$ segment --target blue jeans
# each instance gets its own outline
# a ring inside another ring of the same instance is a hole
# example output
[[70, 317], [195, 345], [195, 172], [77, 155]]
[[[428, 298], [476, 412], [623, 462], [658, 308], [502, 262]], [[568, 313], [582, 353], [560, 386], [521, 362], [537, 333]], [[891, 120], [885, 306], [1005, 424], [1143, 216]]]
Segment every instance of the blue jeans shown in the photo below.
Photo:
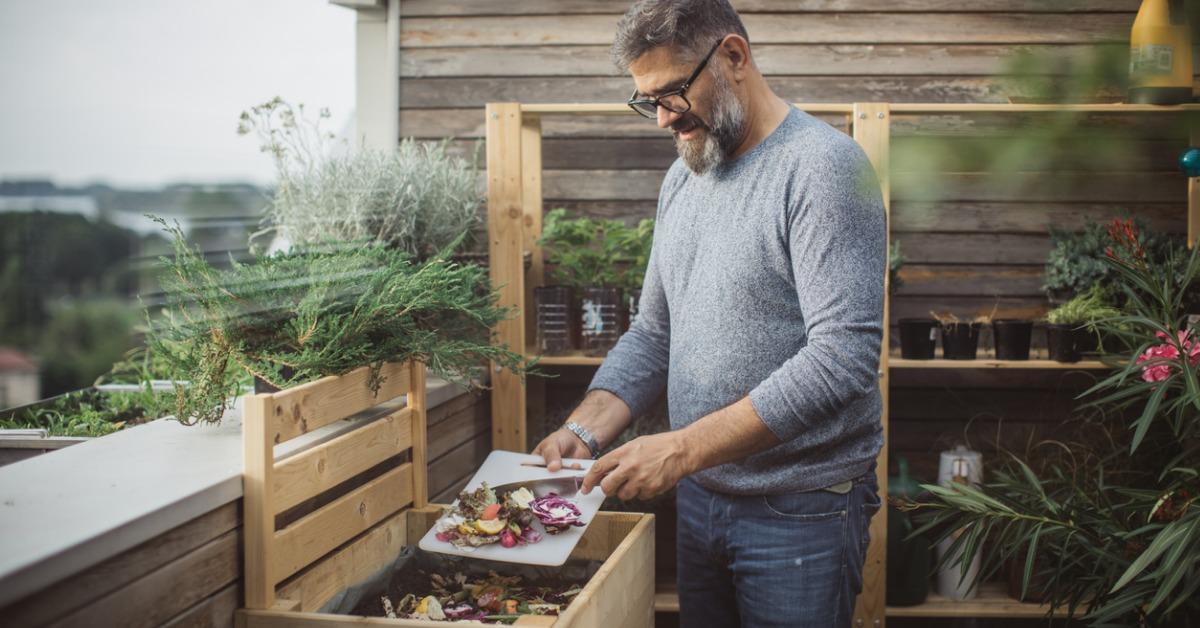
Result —
[[681, 613], [680, 625], [685, 628], [717, 628], [782, 626], [824, 628], [849, 627], [857, 593], [861, 592], [869, 522], [880, 505], [873, 471], [856, 480], [845, 495], [822, 490], [773, 495], [739, 496], [712, 492], [689, 478], [680, 482], [677, 492], [677, 574]]

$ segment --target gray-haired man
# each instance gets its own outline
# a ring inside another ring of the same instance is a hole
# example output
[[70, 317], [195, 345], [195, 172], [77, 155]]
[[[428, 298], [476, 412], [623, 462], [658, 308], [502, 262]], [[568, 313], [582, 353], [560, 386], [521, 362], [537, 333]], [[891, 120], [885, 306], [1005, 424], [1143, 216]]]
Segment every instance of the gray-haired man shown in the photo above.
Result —
[[629, 9], [619, 25], [612, 52], [617, 65], [632, 74], [636, 87], [629, 106], [673, 132], [680, 157], [667, 173], [660, 192], [655, 237], [638, 318], [598, 370], [585, 399], [563, 427], [535, 448], [555, 470], [563, 456], [584, 457], [611, 441], [667, 387], [671, 432], [638, 438], [598, 459], [585, 480], [585, 491], [598, 484], [609, 496], [648, 498], [678, 485], [678, 579], [683, 626], [849, 626], [855, 594], [860, 591], [869, 520], [879, 506], [872, 469], [883, 440], [877, 374], [882, 326], [885, 220], [879, 188], [866, 156], [849, 137], [794, 108], [774, 94], [752, 60], [747, 31], [727, 0], [642, 0]]

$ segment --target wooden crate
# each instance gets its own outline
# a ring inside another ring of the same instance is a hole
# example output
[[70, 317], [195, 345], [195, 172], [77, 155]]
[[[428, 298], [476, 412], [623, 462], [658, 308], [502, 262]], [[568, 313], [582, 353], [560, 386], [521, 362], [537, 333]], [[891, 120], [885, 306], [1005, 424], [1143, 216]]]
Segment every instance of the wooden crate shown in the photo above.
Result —
[[[333, 596], [371, 576], [395, 560], [402, 547], [416, 543], [435, 522], [442, 509], [426, 505], [425, 373], [421, 363], [387, 364], [379, 395], [369, 393], [366, 368], [272, 394], [245, 397], [245, 607], [236, 613], [236, 624], [245, 628], [324, 627], [347, 625], [425, 626], [444, 623], [317, 613]], [[604, 561], [599, 569], [560, 617], [530, 616], [519, 619], [518, 625], [570, 627], [617, 626], [653, 626], [654, 570], [654, 516], [625, 513], [598, 513], [573, 553], [572, 559]], [[408, 394], [408, 406], [381, 419], [367, 422], [328, 441], [276, 463], [273, 446], [401, 395]], [[407, 451], [411, 461], [395, 466], [345, 494], [329, 500], [328, 494], [343, 482]], [[276, 530], [276, 515], [313, 500], [322, 506]]]

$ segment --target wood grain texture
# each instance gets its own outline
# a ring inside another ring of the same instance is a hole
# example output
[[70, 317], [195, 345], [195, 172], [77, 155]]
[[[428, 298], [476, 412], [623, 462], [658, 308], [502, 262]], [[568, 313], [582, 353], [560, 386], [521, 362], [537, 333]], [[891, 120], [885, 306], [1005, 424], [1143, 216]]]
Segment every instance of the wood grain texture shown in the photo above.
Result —
[[0, 615], [14, 626], [32, 626], [43, 625], [95, 602], [142, 577], [182, 557], [217, 538], [237, 528], [240, 523], [240, 503], [231, 502], [112, 558], [0, 610]]
[[234, 623], [234, 615], [239, 603], [239, 586], [235, 583], [222, 589], [208, 598], [181, 613], [163, 625], [162, 628], [231, 628]]
[[270, 430], [277, 444], [405, 394], [409, 391], [410, 379], [408, 363], [387, 363], [380, 370], [380, 383], [377, 392], [370, 389], [371, 368], [363, 367], [340, 376], [330, 376], [271, 395]]
[[427, 385], [426, 366], [422, 363], [416, 362], [411, 365], [409, 391], [407, 395], [407, 407], [412, 410], [411, 433], [412, 448], [410, 458], [413, 469], [411, 478], [412, 492], [412, 504], [414, 508], [422, 508], [426, 506], [429, 493], [427, 418]]
[[[1111, 42], [1128, 37], [1130, 21], [1126, 14], [932, 13], [927, 14], [800, 12], [787, 11], [768, 14], [746, 14], [742, 19], [750, 38], [752, 56], [765, 45], [804, 42], [812, 44], [979, 44], [1058, 44]], [[410, 18], [401, 21], [401, 48], [406, 52], [416, 48], [441, 48], [461, 46], [495, 47], [584, 45], [611, 46], [619, 15], [556, 15]]]
[[243, 435], [244, 457], [243, 486], [244, 520], [244, 579], [245, 603], [248, 608], [259, 609], [270, 608], [274, 601], [274, 586], [278, 581], [273, 572], [275, 556], [274, 502], [274, 442], [279, 428], [271, 429], [270, 417], [275, 406], [272, 396], [255, 394], [243, 397]]
[[[523, 308], [525, 296], [523, 258], [524, 233], [523, 180], [521, 140], [522, 120], [519, 104], [511, 103], [487, 105], [485, 120], [487, 131], [487, 188], [488, 234], [491, 282], [500, 291], [498, 305], [502, 307]], [[492, 391], [492, 444], [495, 448], [523, 452], [526, 448], [524, 384], [520, 377], [506, 370], [493, 368], [491, 373]], [[526, 346], [524, 322], [518, 318], [499, 322], [495, 335], [496, 341], [518, 352]]]
[[276, 584], [413, 501], [413, 471], [411, 463], [406, 463], [372, 480], [274, 534], [274, 553], [271, 576]]
[[408, 542], [407, 531], [408, 511], [403, 511], [388, 517], [345, 547], [316, 563], [310, 568], [279, 587], [279, 595], [284, 598], [298, 600], [302, 611], [313, 611], [322, 607], [328, 600], [348, 587], [364, 580], [394, 559]]
[[330, 489], [411, 447], [413, 442], [415, 414], [411, 407], [405, 407], [367, 425], [346, 433], [320, 447], [313, 448], [286, 459], [277, 465], [273, 474], [272, 485], [275, 495], [274, 507], [276, 513], [282, 512], [317, 494]]
[[[1130, 23], [1139, 6], [1139, 0], [985, 0], [968, 4], [953, 0], [733, 0], [732, 5], [743, 15], [765, 12], [895, 12], [980, 12], [984, 13], [1025, 12], [1051, 13], [1070, 12], [1093, 13], [1110, 12], [1125, 13]], [[506, 16], [519, 15], [541, 15], [622, 14], [629, 6], [628, 0], [467, 0], [452, 2], [441, 0], [405, 0], [401, 5], [401, 15], [406, 18], [414, 17], [490, 15]]]
[[[806, 75], [821, 76], [876, 75], [986, 76], [1005, 73], [1014, 55], [1014, 47], [1006, 44], [813, 44], [766, 44], [754, 47], [756, 63], [764, 75]], [[401, 79], [438, 77], [545, 76], [622, 76], [609, 59], [609, 45], [564, 45], [520, 47], [450, 47], [405, 49], [400, 60]], [[1049, 60], [1077, 58], [1090, 54], [1093, 46], [1080, 44], [1032, 44], [1020, 47], [1030, 54]], [[1059, 63], [1048, 63], [1040, 67], [1048, 76]]]
[[239, 531], [229, 531], [221, 536], [125, 586], [48, 625], [57, 628], [79, 627], [90, 628], [98, 625], [117, 626], [124, 628], [148, 628], [160, 625], [239, 579]]
[[[885, 216], [885, 228], [890, 234], [891, 179], [892, 175], [891, 160], [890, 109], [887, 103], [860, 103], [855, 105], [852, 119], [854, 140], [860, 145], [875, 171], [883, 201]], [[855, 601], [854, 622], [861, 625], [873, 625], [884, 620], [887, 544], [886, 508], [881, 510], [872, 517], [869, 531], [870, 539], [864, 561], [862, 590]], [[879, 384], [883, 401], [883, 409], [880, 419], [883, 443], [876, 462], [876, 473], [880, 497], [887, 495], [889, 414], [887, 401], [889, 393], [888, 370], [888, 326], [883, 329]], [[886, 321], [889, 315], [889, 302], [885, 298], [882, 319]], [[889, 276], [885, 270], [883, 279], [886, 295], [888, 291]]]

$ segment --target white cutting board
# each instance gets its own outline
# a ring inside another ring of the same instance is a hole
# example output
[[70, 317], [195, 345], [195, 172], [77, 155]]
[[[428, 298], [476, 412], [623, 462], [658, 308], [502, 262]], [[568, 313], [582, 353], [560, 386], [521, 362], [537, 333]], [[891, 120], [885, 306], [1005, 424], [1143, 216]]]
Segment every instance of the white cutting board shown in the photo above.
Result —
[[[555, 535], [546, 534], [543, 526], [535, 519], [532, 527], [544, 536], [539, 542], [507, 548], [495, 543], [475, 548], [459, 548], [448, 542], [439, 541], [436, 537], [436, 525], [429, 530], [420, 541], [418, 547], [426, 551], [498, 561], [547, 566], [558, 566], [564, 564], [577, 543], [598, 512], [605, 497], [601, 489], [597, 487], [587, 495], [579, 493], [570, 498], [580, 509], [584, 526], [573, 526]], [[542, 456], [502, 451], [492, 451], [464, 489], [471, 491], [481, 486], [485, 480], [492, 487], [514, 482], [585, 474], [594, 460], [565, 459], [564, 463], [579, 463], [584, 469], [565, 469], [552, 474], [543, 467], [521, 466], [523, 462], [544, 463]]]

